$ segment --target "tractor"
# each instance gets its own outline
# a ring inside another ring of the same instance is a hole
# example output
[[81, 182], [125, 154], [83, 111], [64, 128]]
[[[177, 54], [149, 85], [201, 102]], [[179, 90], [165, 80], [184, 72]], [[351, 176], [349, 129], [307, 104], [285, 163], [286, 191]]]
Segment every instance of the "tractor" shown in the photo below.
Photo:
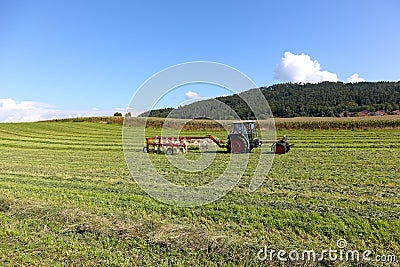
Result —
[[258, 132], [254, 121], [239, 121], [233, 123], [233, 130], [229, 133], [228, 138], [228, 152], [233, 153], [248, 153], [254, 148], [261, 146], [262, 142], [258, 137]]
[[[228, 152], [233, 153], [248, 153], [254, 148], [256, 148], [262, 145], [263, 141], [260, 139], [255, 121], [239, 121], [233, 123], [233, 130], [229, 133], [228, 138], [228, 144], [227, 148]], [[283, 154], [289, 151], [291, 146], [294, 146], [288, 144], [286, 135], [280, 140], [276, 141], [272, 141], [271, 151], [277, 154]]]

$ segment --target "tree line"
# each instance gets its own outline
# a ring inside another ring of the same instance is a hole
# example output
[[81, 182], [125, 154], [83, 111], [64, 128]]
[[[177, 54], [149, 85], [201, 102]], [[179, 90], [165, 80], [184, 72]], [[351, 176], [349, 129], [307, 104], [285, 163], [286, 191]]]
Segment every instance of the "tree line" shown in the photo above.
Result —
[[[259, 87], [268, 102], [274, 117], [297, 117], [301, 116], [318, 117], [337, 117], [346, 112], [350, 113], [364, 111], [374, 112], [380, 110], [387, 112], [395, 111], [400, 109], [400, 81], [398, 82], [368, 82], [354, 83], [332, 82], [323, 82], [315, 84], [309, 83], [289, 83], [277, 84], [267, 87]], [[254, 119], [254, 115], [249, 106], [240, 97], [241, 93], [198, 102], [176, 108], [168, 108], [153, 110], [144, 113], [138, 116], [165, 117], [169, 116], [175, 118], [188, 118], [205, 117], [215, 119], [237, 119], [233, 113], [225, 107], [228, 106], [242, 119]], [[245, 92], [247, 98], [251, 97], [253, 89]], [[258, 97], [255, 93], [253, 97]]]

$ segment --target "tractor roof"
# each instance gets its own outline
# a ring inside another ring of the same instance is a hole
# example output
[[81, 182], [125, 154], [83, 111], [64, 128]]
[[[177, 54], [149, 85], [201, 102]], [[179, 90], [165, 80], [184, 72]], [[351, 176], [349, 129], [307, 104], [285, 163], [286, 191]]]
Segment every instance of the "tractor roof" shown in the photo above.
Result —
[[241, 121], [237, 121], [233, 122], [233, 124], [237, 124], [250, 123], [255, 123], [255, 121], [253, 120], [243, 120]]

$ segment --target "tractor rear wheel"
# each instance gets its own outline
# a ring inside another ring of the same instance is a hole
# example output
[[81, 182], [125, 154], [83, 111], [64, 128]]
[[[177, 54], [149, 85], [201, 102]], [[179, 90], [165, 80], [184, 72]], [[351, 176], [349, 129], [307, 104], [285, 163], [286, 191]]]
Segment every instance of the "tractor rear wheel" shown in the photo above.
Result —
[[249, 145], [245, 138], [241, 136], [232, 136], [230, 140], [230, 147], [231, 153], [245, 153], [249, 152]]

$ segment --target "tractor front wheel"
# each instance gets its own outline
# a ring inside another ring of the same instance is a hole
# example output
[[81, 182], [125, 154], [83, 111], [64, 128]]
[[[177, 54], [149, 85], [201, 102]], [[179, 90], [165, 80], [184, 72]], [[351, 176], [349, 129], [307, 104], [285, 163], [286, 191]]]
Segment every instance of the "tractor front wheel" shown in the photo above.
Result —
[[277, 143], [273, 145], [273, 149], [272, 149], [275, 154], [285, 154], [287, 152], [286, 145], [281, 143]]

